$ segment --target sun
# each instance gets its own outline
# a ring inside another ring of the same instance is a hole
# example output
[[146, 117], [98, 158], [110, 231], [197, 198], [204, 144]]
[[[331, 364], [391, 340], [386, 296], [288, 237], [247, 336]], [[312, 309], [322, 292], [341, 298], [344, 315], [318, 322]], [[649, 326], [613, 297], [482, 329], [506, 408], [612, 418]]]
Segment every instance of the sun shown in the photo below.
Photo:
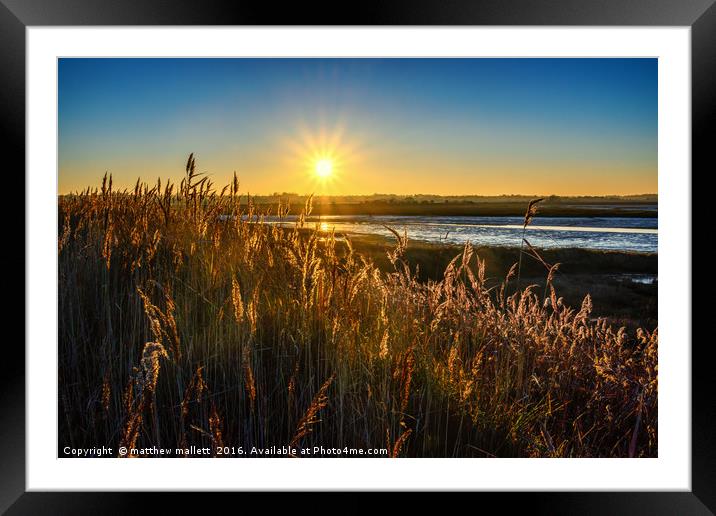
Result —
[[286, 140], [285, 144], [287, 148], [286, 159], [287, 168], [301, 174], [301, 178], [296, 177], [307, 191], [320, 195], [334, 195], [342, 191], [345, 187], [345, 181], [355, 170], [356, 164], [360, 162], [358, 143], [353, 140], [346, 140], [342, 126], [332, 129], [323, 127], [315, 128], [299, 127], [294, 137]]
[[316, 161], [315, 166], [315, 172], [318, 177], [322, 178], [326, 178], [332, 175], [333, 169], [333, 161], [329, 158], [321, 158]]

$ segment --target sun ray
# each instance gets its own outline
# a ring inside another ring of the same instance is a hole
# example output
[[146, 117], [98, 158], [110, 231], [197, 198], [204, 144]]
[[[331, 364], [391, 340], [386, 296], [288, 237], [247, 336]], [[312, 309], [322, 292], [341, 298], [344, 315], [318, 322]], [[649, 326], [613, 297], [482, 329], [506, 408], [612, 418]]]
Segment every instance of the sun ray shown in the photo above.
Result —
[[302, 172], [303, 182], [309, 189], [308, 193], [314, 193], [318, 195], [337, 195], [343, 193], [345, 184], [349, 175], [355, 171], [355, 167], [361, 160], [358, 144], [354, 137], [348, 138], [345, 125], [311, 127], [303, 123], [294, 131], [293, 136], [286, 139], [285, 145], [288, 150], [286, 166], [294, 170], [298, 169]]

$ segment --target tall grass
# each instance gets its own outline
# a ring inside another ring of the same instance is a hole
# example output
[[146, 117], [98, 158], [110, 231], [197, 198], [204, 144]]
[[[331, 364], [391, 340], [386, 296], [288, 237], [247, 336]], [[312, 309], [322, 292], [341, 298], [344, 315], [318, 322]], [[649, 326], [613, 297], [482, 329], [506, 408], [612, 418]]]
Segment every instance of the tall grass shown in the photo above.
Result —
[[[137, 183], [133, 191], [114, 191], [111, 176], [100, 187], [59, 199], [59, 406], [60, 446], [202, 446], [217, 454], [221, 446], [268, 447], [273, 445], [388, 448], [390, 456], [488, 457], [657, 456], [657, 331], [638, 330], [634, 335], [592, 317], [589, 295], [578, 309], [567, 308], [552, 286], [539, 296], [530, 286], [514, 292], [512, 274], [497, 288], [486, 288], [485, 264], [468, 244], [449, 264], [440, 280], [420, 281], [405, 257], [407, 235], [396, 234], [399, 243], [389, 256], [393, 270], [384, 272], [353, 250], [349, 240], [341, 241], [306, 224], [302, 215], [292, 228], [269, 224], [248, 197], [240, 195], [237, 179], [218, 192], [207, 177], [198, 174], [191, 155], [181, 185]], [[294, 207], [283, 205], [273, 215], [285, 216]], [[310, 198], [302, 212], [310, 214]]]

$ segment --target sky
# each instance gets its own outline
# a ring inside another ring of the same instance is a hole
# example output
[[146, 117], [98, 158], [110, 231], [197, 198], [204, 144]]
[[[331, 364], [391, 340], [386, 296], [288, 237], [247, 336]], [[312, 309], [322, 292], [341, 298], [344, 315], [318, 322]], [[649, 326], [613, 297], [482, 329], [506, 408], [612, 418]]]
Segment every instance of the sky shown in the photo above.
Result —
[[105, 171], [112, 174], [115, 188], [133, 188], [138, 178], [153, 184], [159, 178], [180, 182], [189, 153], [195, 153], [197, 168], [222, 187], [236, 171], [244, 193], [262, 195], [280, 192], [326, 195], [366, 195], [376, 193], [460, 195], [625, 195], [657, 192], [657, 59], [574, 59], [444, 58], [426, 59], [275, 59], [63, 58], [59, 60], [58, 81], [59, 194], [100, 186]]

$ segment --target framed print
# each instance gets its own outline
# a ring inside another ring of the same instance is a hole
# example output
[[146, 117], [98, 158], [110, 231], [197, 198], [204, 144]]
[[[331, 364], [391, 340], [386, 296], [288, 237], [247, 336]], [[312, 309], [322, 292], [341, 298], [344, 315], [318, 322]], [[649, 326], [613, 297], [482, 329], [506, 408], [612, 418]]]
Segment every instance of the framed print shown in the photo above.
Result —
[[3, 44], [5, 154], [25, 176], [6, 174], [25, 212], [23, 250], [6, 254], [6, 267], [25, 270], [25, 350], [10, 346], [3, 401], [3, 507], [9, 514], [54, 513], [58, 503], [79, 514], [131, 506], [126, 491], [426, 491], [521, 492], [533, 510], [566, 512], [709, 513], [715, 509], [712, 382], [708, 346], [692, 345], [692, 170], [711, 166], [716, 8], [709, 2], [531, 6], [464, 2], [372, 10], [346, 19], [223, 7], [199, 8], [179, 2], [170, 14], [151, 3], [128, 9], [82, 1], [66, 5], [6, 2], [0, 8]]

